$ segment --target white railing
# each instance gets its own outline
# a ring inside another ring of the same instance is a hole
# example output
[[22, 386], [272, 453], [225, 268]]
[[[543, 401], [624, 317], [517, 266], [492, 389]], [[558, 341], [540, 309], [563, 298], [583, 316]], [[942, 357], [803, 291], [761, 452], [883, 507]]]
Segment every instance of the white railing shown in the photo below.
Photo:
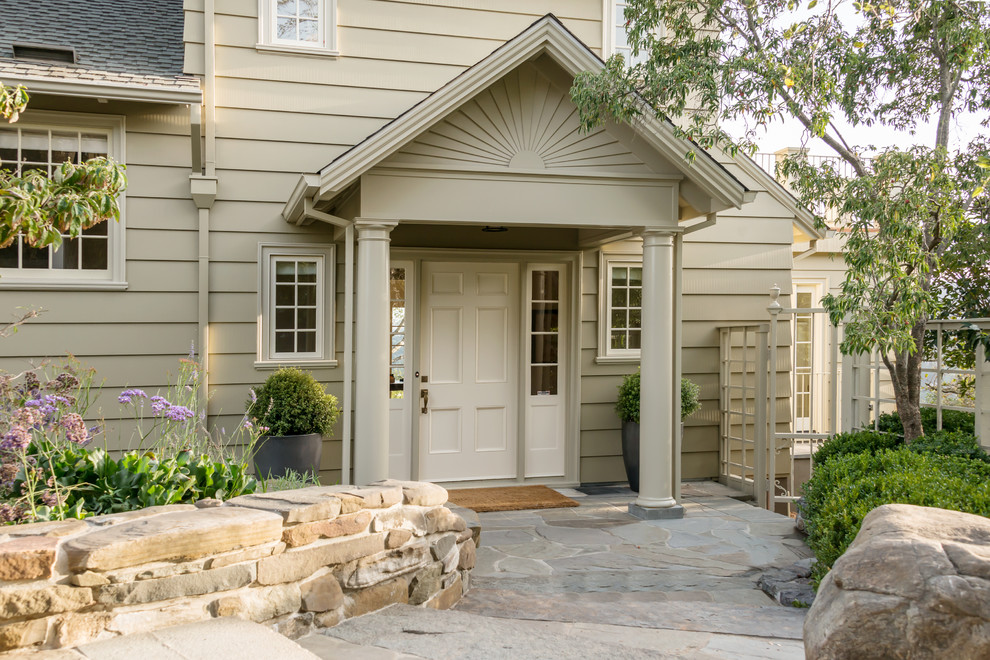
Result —
[[[945, 333], [960, 330], [967, 326], [974, 326], [984, 331], [990, 330], [990, 318], [956, 320], [948, 319], [929, 320], [927, 332], [936, 332], [936, 350], [934, 360], [924, 363], [922, 367], [922, 378], [934, 383], [935, 400], [932, 406], [936, 408], [937, 429], [942, 429], [943, 411], [952, 410], [971, 412], [977, 416], [976, 430], [983, 446], [990, 446], [990, 372], [981, 347], [975, 356], [975, 369], [954, 368], [946, 366], [944, 358], [944, 343]], [[843, 357], [851, 376], [843, 385], [844, 399], [851, 413], [843, 420], [843, 429], [848, 431], [872, 427], [877, 429], [880, 414], [896, 410], [896, 400], [884, 390], [892, 390], [887, 376], [887, 370], [878, 351], [868, 355]], [[944, 388], [946, 382], [962, 377], [973, 377], [976, 382], [976, 394], [973, 405], [950, 405], [945, 403]]]

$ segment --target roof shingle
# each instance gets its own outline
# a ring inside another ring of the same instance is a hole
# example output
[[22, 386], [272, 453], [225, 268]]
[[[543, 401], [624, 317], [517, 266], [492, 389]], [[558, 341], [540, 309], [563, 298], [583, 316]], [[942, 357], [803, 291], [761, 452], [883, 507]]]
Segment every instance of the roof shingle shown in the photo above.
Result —
[[[85, 0], [3, 0], [0, 4], [0, 75], [38, 77], [67, 80], [94, 80], [115, 84], [197, 89], [199, 83], [183, 75], [183, 0]], [[13, 43], [40, 44], [75, 48], [78, 59], [77, 64], [49, 63], [14, 59]]]

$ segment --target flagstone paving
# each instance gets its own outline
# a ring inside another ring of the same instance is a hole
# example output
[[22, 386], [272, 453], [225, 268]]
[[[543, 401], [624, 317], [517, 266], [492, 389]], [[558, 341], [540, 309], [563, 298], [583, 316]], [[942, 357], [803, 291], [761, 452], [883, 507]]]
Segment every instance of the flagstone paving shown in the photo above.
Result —
[[383, 658], [586, 658], [590, 657], [763, 658], [804, 658], [800, 632], [806, 610], [779, 606], [756, 586], [765, 569], [788, 566], [813, 556], [789, 519], [732, 498], [732, 492], [716, 484], [686, 483], [683, 490], [684, 519], [641, 521], [625, 512], [631, 492], [584, 496], [576, 491], [562, 490], [582, 504], [577, 508], [479, 514], [483, 532], [469, 592], [452, 612], [438, 612], [396, 605], [378, 613], [346, 621], [319, 639], [304, 639], [300, 643], [320, 657]]

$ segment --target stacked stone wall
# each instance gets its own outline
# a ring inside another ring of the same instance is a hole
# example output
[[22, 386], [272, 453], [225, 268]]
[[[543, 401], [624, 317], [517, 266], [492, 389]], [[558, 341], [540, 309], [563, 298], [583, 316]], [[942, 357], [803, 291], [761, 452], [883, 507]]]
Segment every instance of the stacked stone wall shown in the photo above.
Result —
[[332, 486], [242, 496], [223, 503], [216, 501], [160, 507], [87, 519], [0, 528], [0, 651], [75, 647], [86, 642], [218, 617], [231, 616], [267, 624], [291, 638], [400, 602], [442, 609], [452, 607], [467, 589], [479, 531], [446, 506], [447, 492], [430, 483], [387, 481], [365, 487]]

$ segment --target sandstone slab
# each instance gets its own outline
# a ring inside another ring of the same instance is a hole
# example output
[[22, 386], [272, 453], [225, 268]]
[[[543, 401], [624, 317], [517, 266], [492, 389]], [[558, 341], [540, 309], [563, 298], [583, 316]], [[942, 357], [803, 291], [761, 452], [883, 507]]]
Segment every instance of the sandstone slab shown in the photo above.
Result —
[[158, 561], [193, 559], [210, 555], [280, 541], [282, 529], [282, 516], [264, 511], [232, 507], [199, 509], [189, 506], [190, 510], [172, 511], [108, 526], [68, 540], [63, 546], [71, 569], [75, 571], [91, 570], [104, 571]]
[[384, 581], [396, 576], [415, 570], [430, 561], [430, 549], [424, 544], [418, 545], [408, 545], [398, 549], [387, 551], [381, 554], [360, 558], [352, 567], [348, 567], [343, 578], [344, 586], [353, 589], [365, 588]]
[[414, 605], [418, 605], [424, 603], [440, 590], [441, 586], [441, 581], [442, 565], [439, 563], [433, 563], [416, 573], [410, 581], [408, 603]]
[[310, 612], [324, 612], [337, 609], [343, 604], [344, 599], [342, 590], [338, 581], [333, 574], [327, 574], [303, 583], [300, 587], [302, 602], [302, 610]]
[[398, 603], [407, 603], [409, 582], [403, 577], [398, 577], [391, 580], [383, 582], [368, 588], [348, 593], [346, 597], [345, 612], [347, 618], [357, 617], [389, 606]]
[[127, 605], [169, 600], [184, 597], [233, 590], [250, 584], [254, 578], [254, 567], [247, 564], [240, 564], [217, 569], [157, 579], [137, 581], [125, 584], [114, 584], [96, 587], [94, 593], [97, 602], [107, 605]]
[[55, 550], [59, 539], [49, 536], [27, 536], [13, 539], [4, 543], [0, 543], [0, 581], [11, 581], [47, 578], [52, 577], [52, 569], [55, 559]]
[[0, 626], [0, 652], [41, 644], [47, 639], [51, 618], [44, 618], [12, 623]]
[[234, 594], [216, 599], [210, 606], [211, 614], [216, 617], [234, 617], [257, 622], [266, 621], [273, 618], [298, 611], [301, 604], [301, 591], [299, 586], [293, 583], [268, 587], [254, 588], [239, 591]]
[[80, 609], [93, 603], [93, 597], [90, 589], [73, 587], [66, 585], [53, 585], [35, 582], [28, 586], [6, 585], [0, 588], [0, 616], [3, 620], [53, 614]]
[[71, 519], [69, 520], [32, 523], [18, 525], [4, 528], [4, 533], [12, 537], [31, 536], [42, 536], [60, 538], [83, 532], [89, 527], [83, 520]]
[[365, 556], [376, 554], [384, 550], [384, 534], [372, 534], [367, 536], [347, 537], [288, 551], [279, 555], [263, 559], [258, 562], [257, 581], [263, 585], [268, 585], [299, 580], [311, 576], [321, 567], [343, 564]]
[[431, 534], [441, 532], [460, 532], [467, 529], [467, 524], [464, 519], [446, 507], [440, 507], [428, 510], [424, 515], [426, 521], [427, 533]]
[[461, 544], [460, 549], [459, 560], [457, 568], [460, 570], [469, 570], [474, 568], [476, 561], [476, 548], [473, 540], [470, 539]]
[[426, 606], [434, 609], [443, 610], [449, 609], [458, 603], [462, 595], [462, 589], [460, 573], [453, 573], [453, 579], [451, 583], [430, 600], [426, 602]]
[[867, 515], [856, 538], [822, 581], [804, 626], [805, 649], [809, 660], [858, 657], [866, 648], [872, 657], [951, 658], [990, 657], [990, 580], [983, 576], [990, 573], [990, 520], [980, 516], [931, 508], [897, 504], [878, 507]]
[[448, 494], [445, 488], [438, 485], [427, 482], [404, 481], [388, 479], [371, 484], [375, 486], [396, 486], [402, 489], [404, 504], [420, 506], [440, 506], [447, 502]]
[[389, 531], [386, 537], [386, 548], [391, 549], [399, 548], [408, 542], [412, 537], [412, 531], [407, 529], [394, 529]]
[[96, 526], [100, 526], [117, 525], [164, 514], [193, 510], [197, 507], [191, 504], [174, 504], [172, 505], [163, 505], [148, 507], [132, 511], [110, 514], [105, 514], [85, 519], [88, 524]]
[[343, 500], [350, 500], [360, 508], [369, 509], [379, 509], [391, 507], [403, 501], [403, 492], [401, 487], [388, 485], [374, 485], [363, 487], [358, 487], [346, 485], [325, 487], [328, 492], [332, 492]]
[[343, 515], [334, 519], [304, 523], [284, 528], [282, 537], [287, 547], [297, 547], [309, 544], [321, 538], [334, 538], [342, 536], [357, 534], [366, 530], [371, 522], [371, 514], [366, 511]]
[[286, 524], [311, 522], [336, 518], [341, 510], [341, 501], [323, 487], [306, 488], [258, 494], [243, 495], [227, 501], [224, 506], [258, 509], [280, 514]]

